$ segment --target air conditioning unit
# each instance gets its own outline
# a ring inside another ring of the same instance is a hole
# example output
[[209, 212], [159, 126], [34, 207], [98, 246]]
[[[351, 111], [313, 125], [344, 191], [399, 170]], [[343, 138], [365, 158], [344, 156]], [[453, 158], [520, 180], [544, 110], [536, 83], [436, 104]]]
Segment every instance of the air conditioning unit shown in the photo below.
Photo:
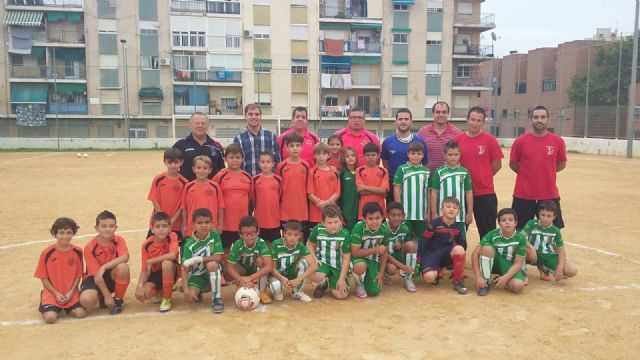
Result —
[[160, 61], [160, 65], [165, 66], [170, 66], [171, 64], [171, 58], [161, 58]]
[[252, 36], [252, 34], [250, 30], [244, 30], [243, 33], [243, 37], [247, 38], [251, 38]]

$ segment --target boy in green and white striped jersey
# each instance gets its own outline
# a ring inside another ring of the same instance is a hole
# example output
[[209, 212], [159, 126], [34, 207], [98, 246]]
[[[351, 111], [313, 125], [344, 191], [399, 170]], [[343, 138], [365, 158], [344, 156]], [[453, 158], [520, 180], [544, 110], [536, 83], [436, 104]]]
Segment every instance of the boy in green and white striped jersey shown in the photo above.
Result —
[[405, 218], [404, 222], [409, 228], [414, 239], [420, 239], [428, 221], [431, 220], [430, 213], [429, 202], [430, 192], [428, 188], [430, 173], [430, 169], [422, 164], [425, 150], [423, 144], [416, 142], [412, 142], [409, 146], [407, 152], [408, 162], [402, 165], [397, 169], [393, 179], [394, 189], [394, 201], [401, 203], [404, 209]]
[[385, 285], [391, 285], [391, 277], [399, 270], [401, 275], [404, 279], [406, 291], [415, 292], [417, 289], [412, 279], [417, 260], [417, 240], [412, 236], [411, 231], [404, 221], [405, 216], [402, 205], [397, 202], [391, 202], [387, 204], [387, 210], [388, 220], [386, 224], [392, 235], [388, 247], [389, 255], [386, 267], [385, 276]]
[[283, 237], [273, 241], [271, 250], [274, 266], [272, 274], [275, 279], [270, 285], [270, 288], [273, 293], [276, 300], [283, 301], [283, 287], [292, 290], [292, 298], [305, 302], [309, 302], [313, 300], [303, 290], [306, 279], [316, 271], [316, 261], [304, 244], [300, 242], [302, 235], [302, 225], [299, 221], [291, 220], [284, 224], [283, 229]]
[[527, 261], [531, 264], [537, 265], [540, 272], [540, 278], [545, 281], [549, 281], [550, 277], [549, 273], [554, 272], [556, 281], [577, 275], [577, 269], [573, 264], [566, 261], [566, 255], [560, 230], [553, 222], [558, 211], [555, 203], [550, 200], [540, 202], [538, 210], [538, 219], [530, 219], [522, 230], [522, 231], [528, 239], [527, 248]]
[[315, 290], [313, 296], [321, 299], [328, 286], [334, 298], [341, 300], [347, 298], [348, 294], [348, 280], [347, 280], [351, 258], [351, 247], [350, 234], [348, 230], [342, 226], [343, 220], [342, 213], [339, 207], [333, 203], [323, 208], [322, 212], [323, 222], [315, 226], [311, 233], [307, 243], [307, 247], [312, 254], [314, 254], [317, 260], [317, 271], [311, 275], [310, 279], [318, 285]]

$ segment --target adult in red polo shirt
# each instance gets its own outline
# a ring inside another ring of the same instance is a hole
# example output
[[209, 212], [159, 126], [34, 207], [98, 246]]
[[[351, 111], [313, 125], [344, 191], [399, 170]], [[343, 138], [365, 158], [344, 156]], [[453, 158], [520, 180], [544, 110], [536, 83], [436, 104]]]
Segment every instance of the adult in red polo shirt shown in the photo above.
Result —
[[453, 139], [460, 145], [460, 164], [468, 170], [471, 175], [473, 198], [473, 210], [479, 234], [481, 239], [491, 230], [496, 229], [497, 211], [497, 199], [494, 187], [493, 177], [501, 168], [501, 160], [504, 156], [496, 138], [483, 131], [485, 116], [484, 110], [480, 107], [472, 107], [469, 111], [467, 117], [467, 131], [459, 133]]
[[358, 107], [354, 107], [349, 110], [348, 117], [348, 126], [335, 132], [335, 134], [341, 136], [343, 148], [349, 146], [355, 149], [358, 156], [358, 162], [361, 167], [365, 164], [363, 149], [365, 144], [370, 143], [375, 143], [380, 150], [380, 143], [378, 137], [369, 131], [366, 130], [365, 125], [366, 122], [364, 110]]
[[436, 169], [444, 164], [444, 145], [456, 135], [462, 131], [448, 123], [450, 108], [446, 102], [440, 101], [431, 106], [434, 120], [432, 124], [425, 126], [418, 131], [417, 135], [423, 139], [427, 145], [428, 164], [426, 165], [432, 172]]
[[509, 166], [517, 174], [513, 196], [512, 207], [518, 215], [517, 229], [520, 229], [537, 214], [538, 204], [544, 200], [551, 200], [555, 202], [558, 208], [558, 213], [554, 221], [555, 225], [560, 228], [564, 227], [560, 206], [560, 197], [556, 182], [556, 173], [566, 168], [566, 147], [562, 138], [548, 131], [549, 122], [548, 111], [544, 106], [536, 106], [532, 112], [531, 118], [532, 130], [517, 138], [512, 145]]
[[307, 109], [303, 107], [296, 107], [292, 112], [291, 128], [281, 133], [277, 140], [280, 152], [281, 158], [283, 160], [287, 159], [289, 155], [287, 148], [283, 140], [285, 136], [294, 131], [298, 132], [303, 138], [302, 151], [300, 157], [312, 166], [314, 165], [313, 148], [320, 141], [320, 137], [308, 129], [308, 116]]

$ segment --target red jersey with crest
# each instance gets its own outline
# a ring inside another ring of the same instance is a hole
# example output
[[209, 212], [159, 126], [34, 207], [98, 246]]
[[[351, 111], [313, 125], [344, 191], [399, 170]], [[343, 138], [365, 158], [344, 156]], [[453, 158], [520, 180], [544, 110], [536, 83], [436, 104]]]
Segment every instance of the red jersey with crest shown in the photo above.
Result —
[[486, 132], [482, 132], [476, 136], [472, 137], [465, 132], [461, 132], [452, 139], [457, 141], [460, 147], [460, 165], [467, 169], [471, 176], [473, 196], [495, 194], [493, 176], [492, 161], [501, 160], [504, 156], [496, 138]]
[[280, 197], [282, 194], [282, 179], [277, 175], [273, 174], [267, 177], [260, 173], [253, 178], [254, 182], [254, 195], [255, 207], [253, 216], [256, 218], [259, 228], [266, 229], [280, 228]]
[[[141, 264], [141, 272], [155, 272], [162, 271], [162, 264], [160, 263], [153, 264], [151, 269], [148, 269], [147, 262], [148, 260], [162, 256], [170, 253], [178, 255], [179, 251], [178, 239], [176, 234], [174, 232], [170, 232], [167, 239], [163, 241], [156, 241], [153, 235], [148, 238], [143, 242], [141, 250], [142, 261]], [[176, 257], [176, 263], [178, 261]]]
[[[72, 288], [77, 278], [82, 277], [83, 265], [83, 256], [82, 249], [72, 244], [68, 249], [64, 250], [59, 249], [56, 244], [52, 244], [43, 250], [40, 255], [34, 277], [41, 279], [48, 279], [54, 289], [63, 294], [67, 294]], [[41, 295], [41, 305], [53, 305], [65, 309], [79, 302], [79, 293], [77, 287], [74, 292], [71, 299], [64, 304], [59, 304], [54, 294], [43, 287]]]
[[[330, 197], [335, 194], [339, 196], [340, 194], [340, 181], [337, 172], [330, 169], [321, 169], [314, 167], [311, 171], [308, 178], [307, 189], [308, 194], [312, 194], [321, 199], [322, 200], [326, 200]], [[309, 222], [322, 222], [322, 210], [310, 202], [309, 207]]]
[[280, 201], [280, 221], [286, 221], [290, 220], [307, 221], [308, 219], [307, 179], [311, 168], [306, 161], [302, 160], [296, 163], [292, 163], [287, 160], [278, 164], [276, 172], [282, 179], [282, 195]]
[[182, 198], [182, 209], [186, 210], [187, 219], [186, 234], [182, 234], [184, 238], [191, 236], [194, 230], [193, 227], [192, 215], [195, 210], [199, 208], [206, 208], [210, 210], [212, 214], [212, 229], [218, 229], [218, 209], [225, 209], [225, 202], [220, 188], [218, 184], [211, 180], [201, 183], [194, 180], [185, 186]]
[[[384, 188], [388, 194], [389, 191], [389, 179], [387, 170], [379, 166], [375, 166], [370, 168], [366, 166], [362, 166], [356, 169], [356, 185], [364, 185]], [[358, 212], [358, 219], [363, 219], [362, 212], [364, 205], [368, 202], [375, 202], [379, 204], [383, 211], [382, 216], [386, 217], [385, 195], [369, 194], [364, 194], [360, 193], [360, 200]]]
[[[171, 178], [164, 173], [162, 173], [154, 178], [148, 194], [148, 200], [159, 204], [161, 209], [172, 217], [180, 210], [181, 204], [181, 197], [183, 189], [189, 181], [179, 174], [177, 178]], [[172, 230], [177, 231], [181, 231], [182, 218], [179, 215], [174, 223]], [[151, 216], [155, 213], [155, 209], [154, 209]]]
[[124, 238], [114, 234], [112, 238], [108, 243], [104, 244], [98, 241], [97, 237], [92, 238], [84, 247], [84, 253], [86, 264], [85, 278], [95, 275], [101, 266], [123, 255], [129, 254], [127, 246]]
[[233, 172], [228, 169], [223, 169], [214, 176], [212, 180], [220, 185], [225, 204], [222, 231], [238, 231], [240, 219], [245, 216], [249, 215], [250, 197], [253, 192], [253, 178], [246, 172], [241, 170], [237, 172]]

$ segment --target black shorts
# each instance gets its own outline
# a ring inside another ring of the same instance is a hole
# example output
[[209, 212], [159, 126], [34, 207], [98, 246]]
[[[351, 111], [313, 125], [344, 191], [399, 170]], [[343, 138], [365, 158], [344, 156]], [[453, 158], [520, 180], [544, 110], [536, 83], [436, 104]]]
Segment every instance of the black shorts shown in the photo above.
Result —
[[513, 197], [512, 208], [518, 215], [517, 229], [520, 230], [525, 226], [527, 222], [537, 216], [539, 203], [545, 200], [550, 200], [554, 202], [557, 206], [558, 212], [555, 219], [553, 223], [560, 229], [564, 228], [564, 222], [562, 218], [562, 214], [560, 204], [560, 198], [551, 199], [535, 200], [531, 200]]
[[71, 313], [74, 310], [81, 307], [80, 303], [76, 301], [76, 303], [67, 308], [64, 309], [56, 305], [50, 304], [40, 304], [38, 309], [40, 313], [50, 312], [52, 311], [58, 313], [59, 313], [63, 310], [65, 310], [67, 314]]
[[162, 271], [156, 271], [150, 273], [146, 282], [149, 282], [154, 284], [157, 290], [158, 289], [162, 289]]
[[282, 237], [280, 228], [273, 228], [269, 229], [260, 229], [260, 238], [268, 242], [272, 242], [277, 239]]
[[422, 255], [420, 267], [420, 271], [422, 274], [428, 271], [438, 271], [441, 267], [445, 267], [453, 263], [450, 254], [455, 244], [449, 244], [446, 246], [437, 247], [432, 249], [427, 249]]
[[[89, 276], [83, 281], [80, 287], [80, 293], [86, 290], [96, 290], [99, 294], [101, 293], [99, 288], [95, 282], [94, 276]], [[104, 272], [102, 278], [106, 285], [109, 292], [113, 293], [115, 290], [115, 282], [111, 275], [112, 269], [111, 269]]]
[[237, 231], [224, 231], [224, 229], [220, 235], [222, 243], [224, 249], [229, 249], [235, 241], [239, 239], [239, 232]]

